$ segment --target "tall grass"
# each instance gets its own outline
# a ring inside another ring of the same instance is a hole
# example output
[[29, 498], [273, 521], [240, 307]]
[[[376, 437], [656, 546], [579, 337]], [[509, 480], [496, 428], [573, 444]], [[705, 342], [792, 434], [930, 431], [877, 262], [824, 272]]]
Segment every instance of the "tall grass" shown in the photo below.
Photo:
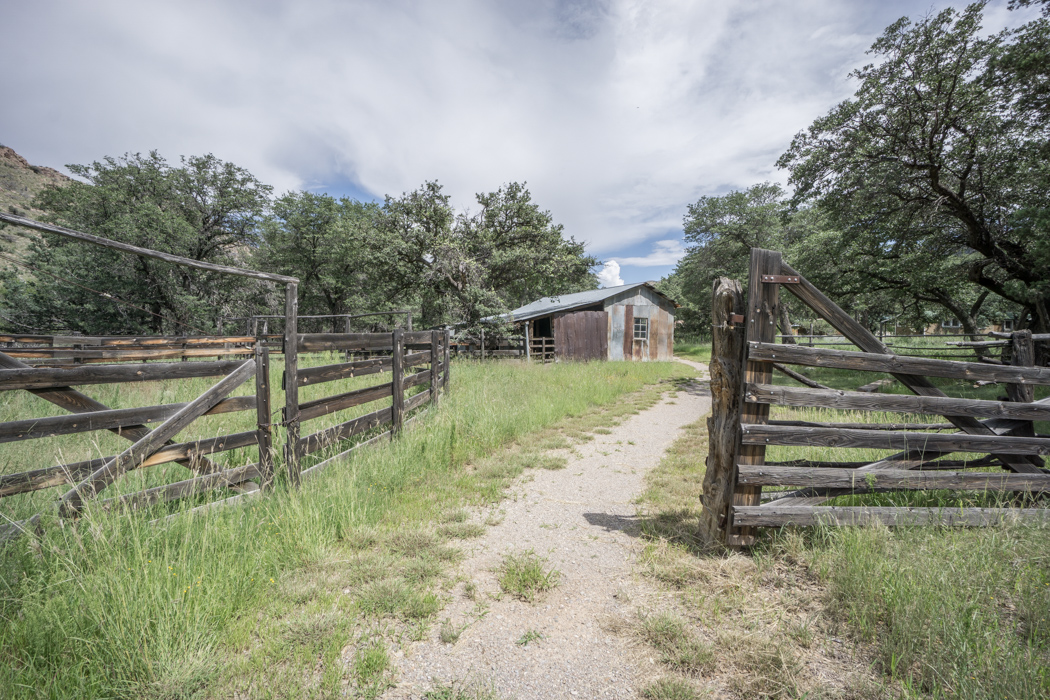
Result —
[[[241, 506], [149, 525], [145, 513], [108, 513], [92, 508], [75, 525], [45, 518], [41, 537], [24, 538], [0, 553], [0, 697], [187, 697], [228, 681], [248, 648], [282, 646], [280, 653], [260, 654], [271, 663], [241, 671], [249, 678], [287, 672], [293, 688], [320, 661], [332, 690], [342, 683], [338, 660], [358, 619], [372, 614], [425, 622], [440, 605], [431, 587], [437, 561], [447, 557], [429, 522], [461, 504], [493, 502], [502, 496], [506, 474], [465, 467], [506, 444], [640, 388], [684, 370], [674, 363], [606, 363], [541, 365], [457, 362], [452, 369], [452, 390], [440, 407], [393, 442], [360, 452], [294, 491], [283, 488]], [[319, 600], [331, 605], [295, 629], [278, 624], [291, 605], [312, 605]], [[388, 533], [385, 549], [364, 551], [376, 541], [376, 528]], [[331, 599], [333, 585], [350, 592]], [[248, 681], [246, 695], [258, 694]]]
[[901, 682], [908, 697], [993, 699], [1004, 698], [1044, 698], [1050, 696], [1050, 544], [1047, 528], [1008, 526], [970, 531], [924, 528], [889, 530], [883, 527], [847, 528], [824, 531], [812, 558], [814, 568], [828, 584], [834, 610], [856, 635], [874, 647], [882, 671]]

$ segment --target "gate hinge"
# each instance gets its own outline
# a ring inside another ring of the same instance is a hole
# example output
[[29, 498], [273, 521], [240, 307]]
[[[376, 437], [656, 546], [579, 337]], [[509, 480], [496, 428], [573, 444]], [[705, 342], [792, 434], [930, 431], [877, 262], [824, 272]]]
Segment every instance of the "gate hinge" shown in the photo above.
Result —
[[799, 284], [801, 279], [799, 276], [775, 275], [762, 275], [761, 281], [765, 283], [792, 284]]

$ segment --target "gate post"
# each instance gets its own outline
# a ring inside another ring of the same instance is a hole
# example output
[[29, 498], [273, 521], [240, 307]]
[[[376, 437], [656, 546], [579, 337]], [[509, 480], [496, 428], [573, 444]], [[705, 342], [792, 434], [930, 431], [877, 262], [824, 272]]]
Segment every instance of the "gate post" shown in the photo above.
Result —
[[[776, 322], [779, 304], [779, 281], [763, 278], [781, 275], [781, 252], [751, 248], [746, 320], [746, 342], [774, 343], [776, 338]], [[772, 363], [747, 359], [744, 368], [744, 383], [769, 384], [772, 380]], [[768, 404], [740, 403], [740, 424], [763, 424], [767, 422], [770, 408]], [[733, 492], [732, 506], [759, 506], [761, 502], [761, 486], [737, 486]], [[765, 460], [765, 445], [740, 445], [737, 464], [748, 465], [762, 465]], [[735, 528], [730, 521], [726, 544], [735, 547], [754, 545], [754, 527]], [[734, 464], [734, 483], [736, 480], [736, 468]]]
[[403, 387], [404, 373], [404, 342], [402, 329], [395, 329], [392, 333], [392, 426], [391, 433], [392, 437], [398, 435], [402, 429], [404, 409], [404, 391]]
[[702, 492], [702, 512], [700, 518], [700, 537], [707, 547], [719, 546], [725, 543], [729, 512], [734, 490], [740, 427], [740, 406], [743, 389], [744, 331], [744, 301], [740, 283], [723, 277], [714, 282], [712, 312], [712, 353], [710, 367], [710, 387], [712, 398], [712, 412], [708, 419], [709, 446]]
[[274, 471], [273, 456], [271, 451], [272, 431], [270, 414], [271, 410], [271, 401], [269, 379], [269, 350], [265, 343], [265, 338], [257, 338], [255, 346], [256, 380], [257, 438], [259, 453], [259, 470], [261, 474], [261, 485], [264, 490], [271, 489], [274, 479]]
[[297, 283], [287, 283], [286, 290], [284, 344], [285, 367], [284, 384], [286, 403], [284, 410], [284, 419], [286, 426], [286, 434], [285, 459], [290, 482], [293, 487], [299, 487], [301, 476], [299, 439], [300, 433], [297, 370], [298, 338], [297, 325], [298, 308], [297, 295]]

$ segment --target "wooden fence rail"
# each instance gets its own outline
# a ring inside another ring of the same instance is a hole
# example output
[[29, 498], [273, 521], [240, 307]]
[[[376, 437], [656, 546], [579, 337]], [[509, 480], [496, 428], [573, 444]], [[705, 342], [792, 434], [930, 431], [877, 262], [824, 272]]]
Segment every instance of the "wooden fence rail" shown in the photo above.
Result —
[[[285, 458], [290, 484], [300, 483], [300, 461], [306, 456], [387, 424], [394, 435], [411, 412], [429, 402], [437, 403], [440, 391], [448, 387], [450, 352], [448, 331], [396, 331], [380, 334], [296, 334], [293, 322], [280, 345], [274, 337], [254, 339], [242, 336], [149, 338], [30, 336], [0, 336], [0, 343], [31, 344], [55, 350], [49, 357], [56, 358], [61, 343], [74, 339], [80, 346], [106, 347], [105, 356], [74, 355], [63, 359], [106, 362], [62, 367], [27, 365], [21, 358], [38, 350], [6, 347], [0, 354], [0, 392], [25, 390], [72, 412], [66, 415], [0, 422], [0, 444], [108, 429], [133, 443], [120, 454], [0, 475], [0, 498], [62, 486], [70, 487], [57, 503], [63, 516], [72, 516], [88, 504], [135, 509], [216, 490], [232, 490], [242, 497], [270, 488], [274, 481], [274, 454], [269, 359], [272, 350], [285, 354], [283, 425], [286, 429]], [[110, 408], [70, 387], [90, 385], [187, 379], [219, 377], [219, 381], [192, 401], [136, 408]], [[176, 482], [103, 499], [98, 496], [131, 471], [174, 462], [189, 468], [193, 476]], [[255, 410], [255, 430], [178, 443], [171, 440], [202, 416]], [[299, 401], [298, 388], [358, 377], [388, 374], [390, 379], [371, 386], [307, 401]], [[299, 432], [302, 423], [377, 401], [391, 404], [300, 438]], [[332, 351], [383, 353], [363, 360], [299, 369], [299, 353]], [[143, 357], [143, 353], [166, 353], [170, 352], [199, 353], [205, 357], [240, 355], [238, 360], [166, 362], [120, 362]], [[222, 468], [211, 462], [208, 455], [256, 446], [259, 458], [250, 464]], [[229, 393], [255, 376], [255, 395], [230, 397]], [[351, 451], [353, 447], [306, 470], [313, 474]], [[3, 535], [19, 533], [34, 518], [5, 527]]]
[[[1050, 508], [953, 508], [948, 509], [821, 506], [826, 500], [844, 495], [930, 490], [1041, 494], [1050, 491], [1050, 475], [1042, 457], [1050, 455], [1050, 435], [1036, 434], [1032, 421], [1050, 420], [1050, 398], [1035, 402], [1033, 387], [1050, 385], [1050, 368], [1034, 366], [1034, 342], [1030, 330], [1010, 333], [1007, 363], [972, 362], [900, 355], [859, 324], [772, 251], [753, 249], [746, 305], [738, 285], [721, 279], [714, 292], [712, 376], [713, 414], [708, 424], [711, 434], [701, 525], [707, 539], [734, 547], [754, 544], [757, 527], [878, 522], [893, 525], [935, 523], [981, 527], [1011, 519], [1050, 520]], [[775, 328], [781, 286], [834, 326], [858, 351], [775, 343]], [[883, 394], [836, 390], [806, 379], [783, 365], [789, 365], [891, 374], [915, 395]], [[947, 423], [891, 423], [770, 420], [770, 406], [823, 408], [854, 412], [885, 412], [943, 416]], [[767, 465], [766, 449], [775, 446], [888, 450], [896, 454], [866, 462], [800, 460]], [[1005, 385], [1008, 401], [949, 397], [929, 377]], [[771, 380], [774, 366], [807, 386], [776, 385]], [[954, 453], [974, 454], [968, 459], [941, 459]], [[789, 488], [764, 496], [762, 488]]]

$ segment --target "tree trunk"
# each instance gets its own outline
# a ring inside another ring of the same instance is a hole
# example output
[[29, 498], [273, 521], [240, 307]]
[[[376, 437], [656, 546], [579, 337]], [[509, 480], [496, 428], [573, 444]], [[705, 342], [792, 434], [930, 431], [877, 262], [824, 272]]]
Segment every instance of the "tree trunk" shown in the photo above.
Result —
[[797, 344], [793, 332], [788, 310], [786, 304], [781, 303], [779, 307], [779, 323], [782, 334], [782, 344]]
[[731, 315], [736, 314], [743, 316], [745, 312], [742, 288], [738, 281], [721, 278], [715, 282], [712, 302], [713, 341], [710, 367], [712, 403], [712, 412], [708, 419], [709, 447], [701, 499], [703, 507], [700, 519], [700, 539], [710, 548], [721, 547], [725, 541], [729, 507], [733, 497], [739, 439], [745, 341], [744, 328], [732, 322]]

